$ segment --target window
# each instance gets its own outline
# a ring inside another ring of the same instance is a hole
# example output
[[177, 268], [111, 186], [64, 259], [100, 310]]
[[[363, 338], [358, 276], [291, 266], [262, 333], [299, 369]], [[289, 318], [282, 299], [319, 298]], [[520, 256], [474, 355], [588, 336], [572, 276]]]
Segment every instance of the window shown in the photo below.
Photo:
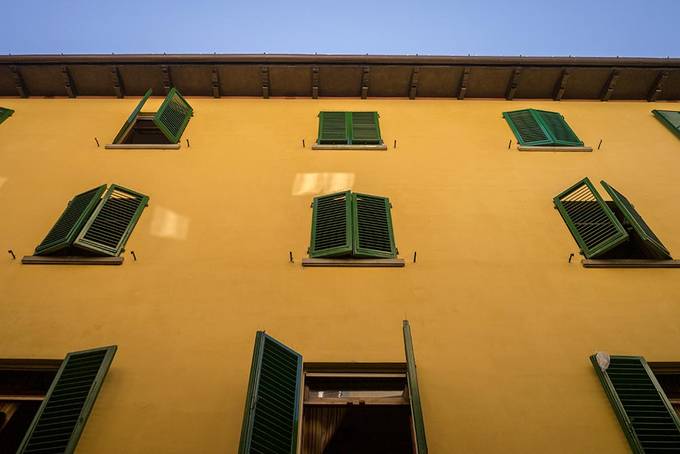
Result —
[[152, 93], [152, 89], [148, 90], [114, 139], [112, 144], [106, 145], [106, 148], [169, 148], [178, 149], [181, 136], [193, 114], [193, 109], [176, 89], [172, 88], [157, 112], [142, 112], [141, 110]]
[[658, 110], [652, 110], [653, 115], [658, 119], [670, 130], [677, 136], [680, 137], [680, 111]]
[[14, 110], [0, 107], [0, 123], [2, 123], [14, 113]]
[[[398, 252], [395, 245], [391, 216], [391, 204], [388, 198], [346, 191], [337, 193], [315, 197], [312, 204], [313, 209], [310, 247], [308, 251], [310, 258], [303, 261], [304, 266], [323, 264], [340, 264], [349, 259], [355, 259], [345, 263], [361, 265], [361, 259], [379, 259], [367, 263], [389, 266], [390, 262], [396, 266], [403, 266], [403, 260], [396, 259]], [[339, 259], [333, 261], [314, 259]], [[378, 260], [390, 259], [386, 262]]]
[[387, 149], [381, 138], [379, 123], [379, 116], [377, 112], [319, 112], [319, 126], [317, 142], [313, 145], [312, 149]]
[[43, 452], [73, 453], [117, 349], [116, 345], [89, 350], [69, 353], [63, 361], [39, 360], [0, 360], [0, 452], [23, 454]]
[[592, 364], [634, 453], [669, 452], [680, 451], [680, 420], [677, 414], [649, 364], [640, 356], [611, 356], [602, 351], [590, 357]]
[[[397, 454], [425, 454], [427, 449], [409, 321], [404, 321], [403, 329], [406, 357], [406, 363], [369, 364], [365, 363], [311, 363], [303, 365], [302, 356], [260, 330], [256, 336], [239, 450], [239, 454], [252, 454], [260, 452], [295, 453], [299, 445], [301, 454], [317, 454], [390, 452]], [[301, 439], [298, 443], [298, 426], [301, 422]]]
[[77, 195], [70, 201], [60, 217], [40, 244], [36, 247], [34, 256], [24, 257], [22, 262], [26, 264], [59, 264], [63, 263], [78, 264], [121, 264], [123, 259], [119, 256], [149, 200], [147, 196], [114, 184], [108, 188], [104, 185], [98, 187]]
[[567, 189], [552, 200], [580, 248], [582, 254], [588, 259], [597, 259], [584, 261], [584, 266], [591, 267], [637, 267], [654, 266], [677, 267], [679, 262], [673, 260], [670, 253], [626, 197], [604, 181], [600, 182], [613, 200], [605, 202], [588, 178], [584, 179]]
[[592, 151], [591, 147], [585, 147], [583, 142], [579, 139], [560, 113], [533, 109], [525, 109], [508, 112], [504, 112], [503, 115], [513, 132], [518, 142], [518, 150], [523, 151]]

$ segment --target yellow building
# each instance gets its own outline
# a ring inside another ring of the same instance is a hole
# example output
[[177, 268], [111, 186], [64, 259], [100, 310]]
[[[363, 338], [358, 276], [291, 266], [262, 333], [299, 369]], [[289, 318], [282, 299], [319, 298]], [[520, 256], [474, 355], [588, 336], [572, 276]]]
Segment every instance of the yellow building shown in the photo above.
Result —
[[[680, 59], [327, 56], [92, 56], [0, 56], [0, 107], [8, 109], [0, 126], [0, 238], [7, 252], [0, 268], [0, 452], [155, 453], [364, 453], [594, 453], [667, 452], [680, 446], [680, 362], [680, 271], [672, 253], [680, 255], [680, 138], [672, 133], [680, 126]], [[331, 224], [323, 228], [323, 203], [329, 202]], [[316, 238], [309, 241], [315, 212]]]

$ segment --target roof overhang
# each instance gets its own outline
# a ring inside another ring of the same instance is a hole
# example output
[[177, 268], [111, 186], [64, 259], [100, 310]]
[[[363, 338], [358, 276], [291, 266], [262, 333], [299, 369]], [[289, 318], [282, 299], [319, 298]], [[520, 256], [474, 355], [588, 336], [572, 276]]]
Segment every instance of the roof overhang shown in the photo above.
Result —
[[327, 97], [394, 97], [401, 98], [432, 97], [455, 98], [647, 100], [680, 100], [680, 58], [538, 57], [412, 56], [368, 55], [257, 55], [219, 54], [153, 55], [40, 55], [0, 56], [0, 96], [69, 96], [142, 96], [149, 87], [158, 95], [163, 95], [174, 85], [186, 96]]

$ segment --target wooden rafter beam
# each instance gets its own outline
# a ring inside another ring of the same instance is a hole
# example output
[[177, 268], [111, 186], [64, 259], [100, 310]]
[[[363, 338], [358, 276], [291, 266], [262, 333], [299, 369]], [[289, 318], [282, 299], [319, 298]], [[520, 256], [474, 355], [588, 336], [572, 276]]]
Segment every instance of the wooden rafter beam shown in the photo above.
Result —
[[215, 98], [221, 98], [220, 83], [219, 76], [219, 72], [217, 67], [213, 67], [211, 77], [211, 86], [214, 99]]
[[409, 95], [409, 99], [415, 99], [417, 94], [418, 81], [419, 77], [419, 72], [420, 68], [418, 67], [413, 67], [410, 82]]
[[568, 81], [571, 75], [571, 71], [565, 68], [562, 72], [560, 79], [557, 84], [555, 90], [553, 98], [554, 100], [559, 101], [561, 100], [566, 90]]
[[172, 87], [172, 83], [170, 70], [169, 66], [165, 65], [161, 65], [162, 82], [165, 95], [167, 95], [171, 89]]
[[264, 99], [268, 99], [270, 95], [270, 83], [269, 66], [260, 66], [260, 74], [262, 90], [262, 96]]
[[457, 98], [462, 101], [465, 97], [468, 86], [470, 75], [470, 67], [465, 67], [460, 81]]
[[319, 68], [318, 66], [314, 66], [313, 68], [312, 66], [312, 89], [311, 91], [313, 100], [314, 99], [318, 99], [319, 93], [319, 80], [320, 82]]
[[601, 92], [601, 101], [608, 101], [611, 97], [613, 93], [620, 75], [620, 70], [615, 68], [614, 67], [611, 71], [610, 75]]
[[363, 66], [362, 70], [361, 89], [361, 99], [366, 99], [368, 94], [369, 85], [369, 81], [370, 67], [368, 66]]
[[123, 98], [125, 94], [124, 95], [124, 90], [120, 73], [117, 66], [111, 66], [110, 70], [111, 74], [112, 84], [113, 82], [113, 88], [117, 98]]
[[506, 99], [511, 100], [513, 99], [519, 84], [521, 77], [522, 69], [518, 67], [514, 69], [507, 88], [506, 91]]
[[20, 71], [19, 67], [12, 65], [10, 68], [18, 95], [22, 98], [28, 98], [29, 94]]
[[74, 83], [67, 65], [61, 65], [61, 71], [64, 84], [66, 93], [69, 98], [76, 98], [76, 92]]
[[664, 85], [670, 74], [668, 70], [660, 70], [652, 86], [649, 91], [647, 98], [648, 102], [654, 102], [659, 98], [663, 91]]

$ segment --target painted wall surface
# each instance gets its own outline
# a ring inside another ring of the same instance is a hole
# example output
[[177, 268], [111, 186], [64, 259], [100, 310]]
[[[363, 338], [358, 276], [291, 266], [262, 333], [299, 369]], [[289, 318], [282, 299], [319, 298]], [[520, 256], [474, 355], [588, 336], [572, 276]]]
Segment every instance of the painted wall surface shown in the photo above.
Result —
[[[0, 357], [61, 358], [69, 351], [117, 343], [118, 351], [77, 450], [81, 453], [232, 453], [237, 449], [255, 331], [262, 329], [303, 354], [307, 361], [404, 361], [401, 320], [411, 320], [428, 441], [432, 453], [628, 452], [627, 443], [587, 357], [596, 351], [644, 356], [651, 361], [680, 361], [680, 269], [585, 269], [567, 256], [579, 250], [552, 203], [552, 197], [585, 176], [609, 182], [631, 200], [669, 249], [680, 257], [680, 141], [651, 115], [651, 109], [679, 109], [678, 103], [465, 100], [189, 99], [195, 110], [180, 151], [105, 150], [94, 142], [109, 143], [139, 99], [11, 99], [0, 99], [0, 104], [17, 112], [0, 126], [0, 235], [2, 249], [29, 256], [73, 195], [103, 183], [117, 183], [150, 195], [150, 202], [128, 243], [125, 263], [120, 267], [26, 266], [6, 255], [0, 260]], [[309, 241], [312, 197], [344, 188], [391, 197], [397, 246], [405, 259], [417, 251], [418, 260], [402, 269], [301, 268]], [[561, 111], [585, 144], [602, 148], [591, 153], [519, 152], [506, 146], [513, 135], [500, 113], [528, 107]], [[387, 151], [311, 151], [319, 110], [378, 110]], [[156, 97], [144, 108], [149, 111], [162, 101]]]

